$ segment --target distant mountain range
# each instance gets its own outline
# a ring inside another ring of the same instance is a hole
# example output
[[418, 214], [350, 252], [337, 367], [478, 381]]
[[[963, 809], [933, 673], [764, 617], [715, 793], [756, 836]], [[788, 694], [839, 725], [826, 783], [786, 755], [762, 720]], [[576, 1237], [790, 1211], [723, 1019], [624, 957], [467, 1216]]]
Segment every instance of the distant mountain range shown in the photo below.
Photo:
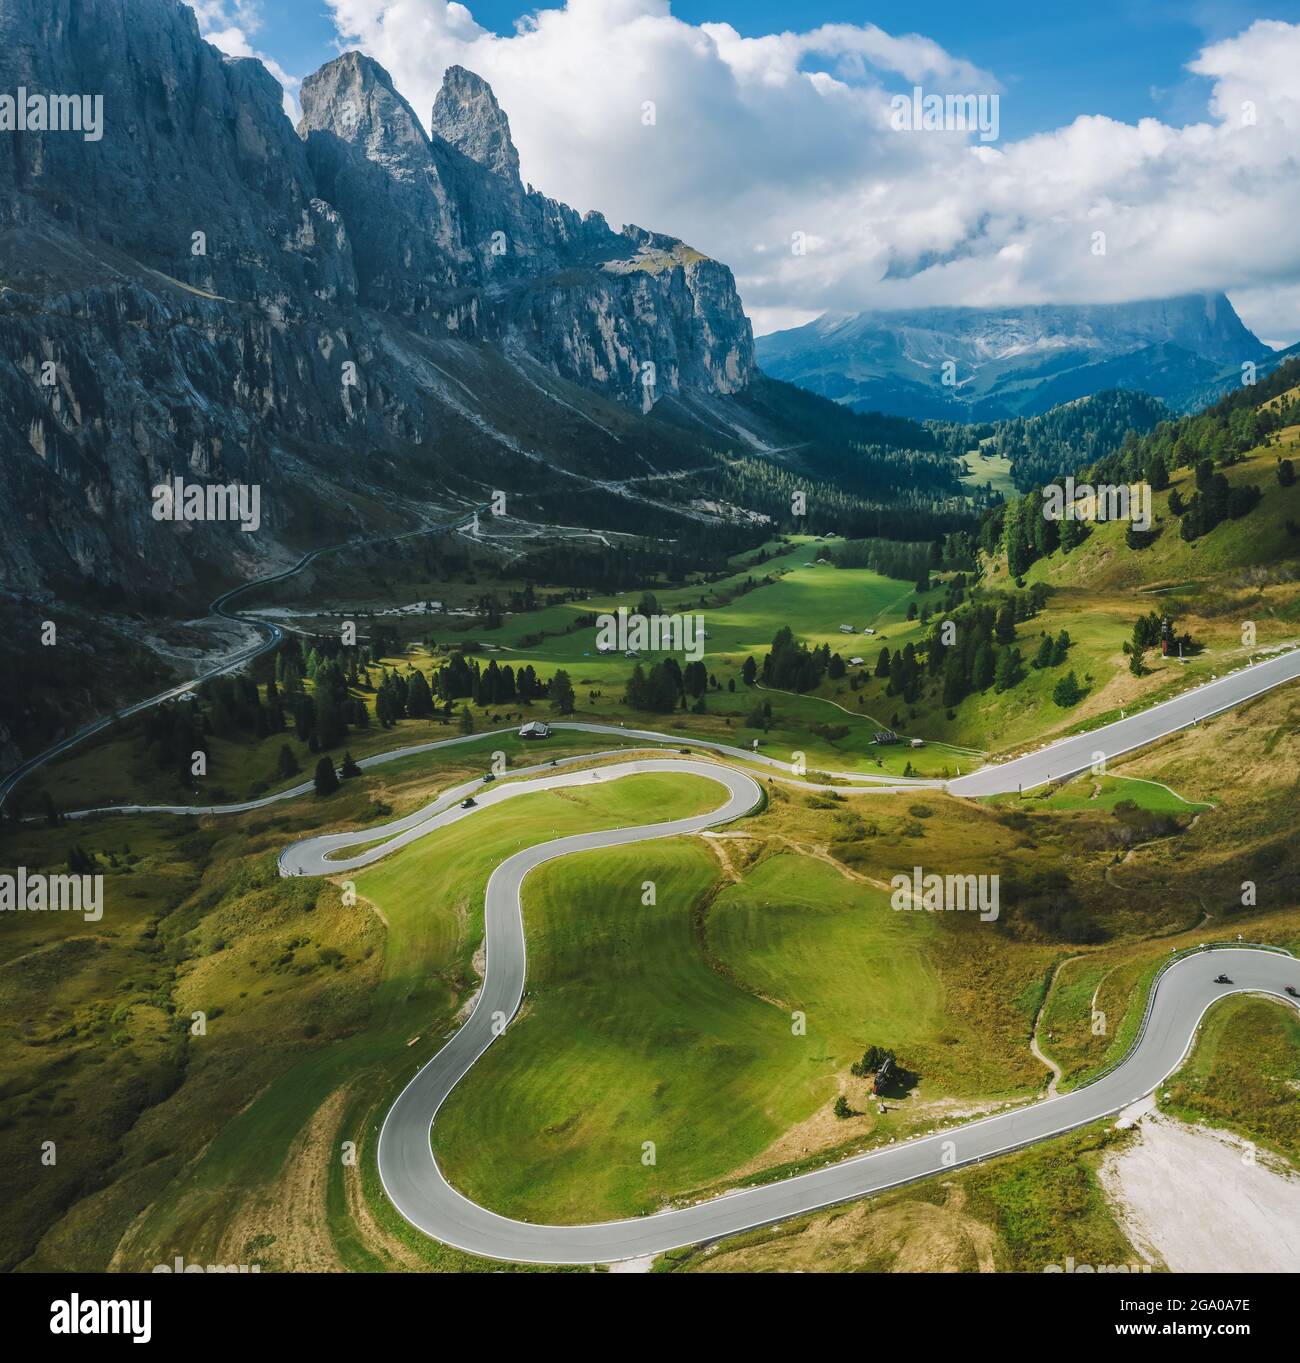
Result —
[[[993, 309], [945, 308], [824, 315], [805, 326], [757, 338], [757, 357], [765, 372], [862, 411], [879, 411], [907, 417], [980, 421], [1041, 414], [1063, 403], [1110, 389], [1143, 390], [1182, 413], [1205, 405], [1241, 383], [1242, 365], [1250, 361], [1268, 373], [1281, 359], [1246, 327], [1222, 292], [1120, 304], [1046, 305]], [[947, 363], [952, 383], [943, 382]]]

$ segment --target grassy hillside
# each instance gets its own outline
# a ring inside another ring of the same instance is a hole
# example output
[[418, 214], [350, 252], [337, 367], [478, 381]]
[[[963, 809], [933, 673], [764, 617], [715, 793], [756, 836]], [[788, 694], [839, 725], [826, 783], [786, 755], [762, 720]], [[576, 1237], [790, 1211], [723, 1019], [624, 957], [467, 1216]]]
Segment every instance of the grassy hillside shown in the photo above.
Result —
[[[535, 1220], [575, 1221], [637, 1214], [698, 1190], [732, 1182], [736, 1173], [766, 1177], [845, 1142], [880, 1142], [962, 1111], [958, 1098], [984, 1098], [1034, 1083], [1034, 1066], [1022, 1051], [1028, 1013], [1016, 1011], [1041, 971], [1038, 953], [1011, 949], [996, 969], [1011, 973], [1011, 999], [993, 1001], [981, 1019], [964, 1013], [963, 964], [978, 950], [972, 925], [891, 911], [887, 891], [814, 856], [761, 841], [787, 820], [769, 815], [751, 821], [754, 861], [726, 841], [734, 881], [697, 839], [585, 854], [539, 869], [526, 886], [525, 915], [529, 941], [529, 994], [525, 1014], [455, 1090], [434, 1126], [434, 1149], [455, 1186], [500, 1211]], [[880, 1115], [849, 1069], [873, 1038], [886, 1038], [922, 1077], [919, 1093]], [[829, 1107], [845, 1091], [859, 1115], [846, 1121], [831, 1117]], [[657, 886], [654, 907], [639, 903], [645, 879]], [[641, 1162], [646, 1140], [655, 1143], [655, 1164]]]
[[[874, 679], [858, 693], [866, 710], [898, 714], [910, 733], [994, 751], [1008, 751], [1119, 717], [1122, 711], [1151, 704], [1261, 656], [1264, 649], [1300, 638], [1300, 537], [1287, 526], [1300, 526], [1300, 485], [1279, 486], [1275, 470], [1278, 457], [1296, 456], [1298, 427], [1281, 431], [1277, 444], [1223, 470], [1231, 485], [1254, 484], [1263, 490], [1262, 502], [1239, 520], [1228, 520], [1190, 544], [1178, 535], [1178, 519], [1169, 512], [1169, 496], [1177, 489], [1186, 500], [1193, 483], [1190, 471], [1176, 471], [1170, 490], [1154, 494], [1154, 526], [1149, 547], [1134, 551], [1125, 545], [1125, 523], [1096, 523], [1082, 544], [1069, 552], [1059, 549], [1033, 563], [1020, 582], [1046, 589], [1046, 604], [1037, 615], [1018, 624], [1014, 643], [1025, 662], [1021, 681], [1000, 694], [992, 687], [964, 698], [949, 715], [933, 680], [910, 708], [885, 695], [885, 683]], [[1189, 631], [1202, 648], [1183, 662], [1148, 653], [1144, 677], [1131, 674], [1125, 649], [1137, 618], [1153, 610], [1171, 611], [1179, 632]], [[990, 602], [1017, 589], [1001, 557], [988, 562], [976, 595]], [[1055, 636], [1064, 629], [1072, 642], [1065, 661], [1039, 670], [1028, 666], [1044, 635]], [[894, 623], [884, 632], [889, 649], [924, 645], [934, 627], [918, 621]], [[1058, 681], [1071, 670], [1086, 693], [1079, 703], [1062, 709], [1052, 698]], [[1254, 626], [1253, 643], [1242, 630], [1248, 621]]]
[[961, 482], [973, 489], [988, 488], [1004, 497], [1013, 496], [1016, 490], [1012, 472], [1012, 463], [1008, 456], [997, 454], [987, 447], [969, 451], [963, 458], [964, 471]]
[[1168, 1081], [1162, 1093], [1162, 1107], [1183, 1119], [1229, 1129], [1300, 1165], [1300, 1015], [1289, 1004], [1247, 996], [1233, 996], [1216, 1005], [1205, 1018], [1194, 1050], [1181, 1070]]
[[789, 1272], [854, 1273], [883, 1272], [1042, 1272], [1050, 1265], [1064, 1265], [1067, 1259], [1099, 1265], [1140, 1265], [1142, 1259], [1125, 1237], [1107, 1203], [1095, 1172], [1105, 1152], [1120, 1138], [1098, 1126], [1037, 1148], [878, 1196], [797, 1218], [711, 1245], [670, 1252], [656, 1261], [656, 1272]]

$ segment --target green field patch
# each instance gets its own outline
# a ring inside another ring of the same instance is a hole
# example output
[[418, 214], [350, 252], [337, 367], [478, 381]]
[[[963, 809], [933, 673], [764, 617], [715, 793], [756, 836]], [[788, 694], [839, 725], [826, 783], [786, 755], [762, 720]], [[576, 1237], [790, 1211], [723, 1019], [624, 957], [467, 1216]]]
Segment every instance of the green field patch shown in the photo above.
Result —
[[846, 879], [828, 865], [795, 855], [776, 855], [764, 860], [739, 883], [724, 890], [713, 904], [708, 921], [708, 944], [736, 979], [755, 992], [806, 1014], [810, 1043], [817, 1052], [833, 1058], [833, 1069], [846, 1068], [872, 1041], [895, 1049], [912, 1062], [911, 1047], [928, 1047], [944, 1026], [943, 991], [927, 955], [938, 930], [934, 915], [893, 912], [888, 892]]
[[[529, 946], [529, 991], [524, 1013], [452, 1093], [434, 1125], [434, 1149], [451, 1182], [466, 1195], [508, 1215], [567, 1222], [651, 1211], [685, 1189], [717, 1179], [767, 1144], [826, 1094], [828, 1056], [816, 1044], [792, 1035], [789, 1014], [711, 970], [699, 946], [695, 916], [717, 880], [717, 862], [698, 842], [673, 841], [581, 854], [543, 868], [525, 885], [525, 917]], [[656, 904], [641, 904], [646, 879], [656, 886]]]
[[998, 806], [1020, 808], [1033, 812], [1049, 810], [1092, 811], [1112, 812], [1117, 804], [1131, 802], [1148, 811], [1173, 814], [1192, 813], [1211, 806], [1206, 803], [1187, 800], [1166, 786], [1150, 780], [1110, 775], [1100, 778], [1082, 774], [1063, 783], [1047, 788], [1038, 788], [1024, 795], [1010, 793], [989, 797], [982, 802]]

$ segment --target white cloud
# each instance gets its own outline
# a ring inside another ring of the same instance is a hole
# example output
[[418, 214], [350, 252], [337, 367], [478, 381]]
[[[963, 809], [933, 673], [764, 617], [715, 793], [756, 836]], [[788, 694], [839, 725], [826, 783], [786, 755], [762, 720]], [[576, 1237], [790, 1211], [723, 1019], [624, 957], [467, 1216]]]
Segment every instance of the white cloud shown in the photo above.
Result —
[[[1267, 301], [1300, 285], [1300, 180], [1294, 165], [1300, 118], [1300, 26], [1264, 21], [1197, 54], [1188, 69], [1213, 83], [1204, 121], [1178, 128], [1147, 118], [1134, 126], [1096, 115], [1018, 142], [983, 144], [965, 133], [897, 132], [889, 125], [889, 98], [916, 85], [936, 94], [1000, 94], [996, 79], [919, 35], [892, 35], [875, 26], [838, 24], [747, 39], [725, 24], [692, 25], [673, 17], [667, 0], [577, 0], [521, 18], [506, 38], [477, 25], [470, 7], [441, 0], [328, 0], [344, 46], [357, 46], [382, 62], [425, 122], [446, 65], [459, 62], [488, 79], [510, 118], [526, 180], [575, 206], [678, 235], [734, 267], [746, 305], [761, 324], [865, 307], [1126, 299], [1225, 287], [1273, 339], [1294, 339], [1300, 328]], [[796, 231], [810, 241], [804, 256], [790, 250]], [[1105, 255], [1093, 254], [1094, 232], [1105, 232]], [[647, 100], [656, 106], [653, 126], [642, 123]]]

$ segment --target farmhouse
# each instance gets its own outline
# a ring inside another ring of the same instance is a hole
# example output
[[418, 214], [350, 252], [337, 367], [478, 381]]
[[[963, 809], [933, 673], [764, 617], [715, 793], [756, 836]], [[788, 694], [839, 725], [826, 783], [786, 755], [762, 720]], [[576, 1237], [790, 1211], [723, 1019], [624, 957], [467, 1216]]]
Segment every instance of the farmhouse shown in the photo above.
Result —
[[548, 737], [550, 732], [549, 726], [542, 721], [530, 721], [522, 726], [519, 732], [519, 737], [526, 739], [539, 739]]

